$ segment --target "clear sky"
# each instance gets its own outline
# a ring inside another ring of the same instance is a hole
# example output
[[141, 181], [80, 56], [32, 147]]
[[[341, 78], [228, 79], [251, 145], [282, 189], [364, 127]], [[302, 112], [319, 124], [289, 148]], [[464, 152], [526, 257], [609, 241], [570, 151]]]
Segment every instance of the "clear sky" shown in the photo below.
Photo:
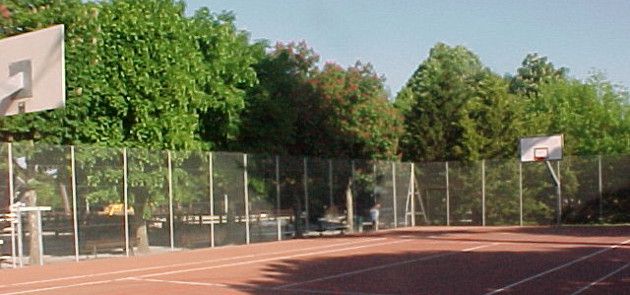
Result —
[[322, 62], [331, 61], [346, 67], [359, 60], [371, 63], [378, 73], [386, 76], [386, 83], [394, 96], [427, 56], [430, 49], [438, 42], [454, 45], [463, 45], [478, 55], [484, 64], [499, 74], [514, 73], [527, 53], [538, 53], [548, 57], [554, 65], [569, 68], [571, 76], [582, 79], [595, 69], [604, 72], [612, 82], [630, 87], [630, 0], [459, 0], [278, 0], [185, 0], [189, 14], [204, 5], [214, 12], [231, 11], [235, 14], [237, 27], [250, 32], [252, 40], [265, 39], [274, 44], [278, 42], [304, 41], [320, 55]]

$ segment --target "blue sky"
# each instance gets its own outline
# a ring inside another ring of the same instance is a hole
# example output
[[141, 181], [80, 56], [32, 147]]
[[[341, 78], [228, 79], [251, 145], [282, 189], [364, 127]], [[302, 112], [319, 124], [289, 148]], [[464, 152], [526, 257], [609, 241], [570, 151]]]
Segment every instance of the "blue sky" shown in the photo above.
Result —
[[514, 73], [527, 53], [538, 53], [548, 57], [554, 65], [568, 67], [572, 77], [584, 79], [594, 70], [603, 71], [612, 82], [630, 87], [630, 1], [624, 0], [526, 0], [479, 0], [473, 1], [425, 0], [258, 0], [186, 0], [188, 14], [205, 5], [213, 12], [230, 11], [235, 13], [237, 27], [250, 32], [252, 40], [264, 39], [274, 42], [306, 41], [321, 57], [322, 62], [332, 61], [346, 67], [359, 60], [371, 63], [379, 74], [386, 76], [386, 83], [394, 96], [428, 55], [429, 51], [438, 41], [453, 45], [463, 45], [478, 55], [484, 64], [499, 74]]

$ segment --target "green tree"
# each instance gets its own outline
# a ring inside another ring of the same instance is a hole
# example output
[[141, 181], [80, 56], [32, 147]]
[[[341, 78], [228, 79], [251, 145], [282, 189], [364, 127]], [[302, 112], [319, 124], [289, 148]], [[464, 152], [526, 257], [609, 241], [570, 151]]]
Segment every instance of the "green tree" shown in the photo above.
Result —
[[526, 96], [536, 96], [540, 91], [540, 87], [545, 84], [553, 82], [553, 81], [565, 79], [569, 69], [563, 68], [556, 69], [554, 65], [550, 62], [549, 62], [547, 57], [541, 56], [536, 53], [528, 54], [522, 62], [522, 66], [517, 69], [517, 74], [511, 78], [510, 85], [510, 91], [513, 93]]
[[398, 140], [401, 129], [401, 118], [388, 100], [383, 84], [384, 79], [377, 74], [371, 65], [358, 63], [354, 66], [344, 69], [334, 64], [327, 64], [321, 70], [316, 66], [319, 58], [305, 43], [293, 44], [286, 45], [280, 44], [255, 66], [261, 83], [251, 91], [243, 117], [243, 126], [240, 140], [246, 150], [271, 153], [333, 157], [376, 158], [392, 158], [396, 156]]
[[[298, 148], [297, 135], [306, 128], [302, 122], [302, 116], [310, 112], [317, 107], [312, 88], [306, 81], [318, 72], [317, 63], [319, 59], [316, 53], [303, 42], [286, 44], [279, 43], [255, 65], [257, 76], [260, 82], [249, 91], [245, 109], [242, 115], [243, 120], [239, 137], [239, 141], [245, 151], [276, 154], [280, 155], [299, 152], [303, 149]], [[309, 128], [318, 128], [316, 125]]]
[[521, 136], [543, 135], [548, 133], [551, 118], [550, 113], [546, 111], [551, 106], [540, 97], [542, 89], [547, 85], [566, 80], [568, 71], [567, 67], [558, 69], [545, 57], [534, 53], [527, 55], [518, 69], [515, 76], [506, 78], [510, 84], [510, 93], [517, 95], [520, 99], [524, 112], [521, 120], [526, 123], [521, 130]]
[[568, 80], [562, 80], [547, 84], [541, 88], [539, 97], [536, 102], [537, 106], [531, 111], [540, 117], [548, 117], [548, 128], [544, 131], [548, 134], [559, 133], [564, 133], [565, 144], [564, 148], [566, 154], [583, 155], [612, 154], [626, 153], [630, 152], [630, 119], [628, 115], [628, 105], [629, 97], [628, 92], [621, 89], [617, 89], [600, 74], [595, 74], [585, 82], [572, 79]]
[[[330, 157], [339, 156], [353, 158], [388, 159], [396, 158], [397, 154], [399, 137], [402, 132], [402, 119], [398, 112], [389, 101], [383, 85], [384, 79], [378, 75], [370, 64], [364, 64], [357, 62], [354, 66], [344, 69], [334, 64], [327, 64], [319, 74], [308, 82], [314, 87], [320, 103], [320, 110], [324, 112], [324, 121], [321, 129], [311, 130], [315, 135], [308, 138], [314, 142], [327, 147], [324, 155]], [[303, 142], [310, 142], [306, 138]]]
[[516, 137], [518, 133], [521, 108], [513, 95], [507, 93], [507, 84], [499, 77], [483, 67], [477, 56], [462, 46], [452, 47], [439, 43], [431, 51], [428, 58], [419, 67], [409, 80], [399, 95], [397, 105], [405, 115], [405, 133], [402, 140], [401, 148], [406, 159], [415, 160], [477, 160], [483, 158], [514, 155]]
[[[184, 16], [184, 3], [167, 0], [139, 1], [119, 0], [84, 3], [78, 0], [55, 1], [51, 0], [31, 1], [14, 0], [6, 3], [12, 13], [10, 20], [2, 19], [1, 25], [3, 36], [11, 35], [46, 27], [53, 24], [62, 23], [66, 25], [66, 67], [67, 103], [65, 109], [0, 119], [0, 133], [5, 140], [32, 140], [63, 144], [96, 143], [100, 145], [136, 147], [155, 149], [195, 149], [222, 146], [229, 139], [238, 122], [237, 115], [243, 107], [245, 89], [256, 82], [255, 72], [251, 67], [261, 46], [249, 46], [247, 34], [235, 28], [232, 15], [226, 14], [215, 15], [203, 8], [191, 18]], [[135, 206], [134, 231], [141, 237], [146, 237], [146, 217], [150, 214], [151, 204], [159, 203], [164, 195], [157, 193], [164, 182], [164, 155], [153, 153], [136, 153], [135, 166], [129, 169], [139, 169], [130, 175], [130, 199]], [[141, 238], [140, 250], [148, 250], [148, 238]], [[91, 179], [105, 176], [108, 172], [104, 171]], [[120, 202], [116, 196], [110, 202]]]

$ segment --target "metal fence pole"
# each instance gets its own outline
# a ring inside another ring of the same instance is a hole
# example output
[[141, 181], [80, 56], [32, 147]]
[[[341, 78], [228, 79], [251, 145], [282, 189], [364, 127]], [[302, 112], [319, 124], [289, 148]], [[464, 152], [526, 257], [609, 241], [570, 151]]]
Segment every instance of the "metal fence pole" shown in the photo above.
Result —
[[79, 239], [78, 235], [77, 204], [77, 200], [76, 177], [76, 168], [75, 147], [71, 145], [71, 181], [72, 199], [73, 221], [74, 239], [75, 261], [79, 261]]
[[282, 222], [280, 218], [281, 202], [281, 198], [280, 193], [281, 195], [280, 186], [280, 181], [279, 160], [279, 156], [275, 156], [275, 168], [276, 190], [276, 210], [277, 232], [277, 237], [278, 241], [282, 240], [282, 230], [281, 225]]
[[329, 194], [329, 208], [331, 208], [334, 206], [333, 195], [333, 169], [332, 160], [328, 160], [328, 170]]
[[560, 165], [560, 161], [557, 161], [557, 168], [558, 172], [557, 175], [558, 179], [557, 188], [557, 203], [558, 208], [557, 219], [557, 225], [561, 225], [562, 209], [562, 193], [561, 186], [562, 180], [561, 182]]
[[450, 202], [449, 183], [449, 169], [448, 162], [449, 161], [445, 162], [445, 169], [446, 189], [446, 216], [447, 226], [450, 226]]
[[174, 249], [174, 224], [173, 217], [174, 219], [173, 208], [173, 185], [172, 162], [172, 158], [171, 151], [167, 151], [168, 167], [168, 184], [169, 206], [169, 227], [170, 245], [172, 252]]
[[22, 232], [23, 234], [22, 227], [22, 214], [20, 210], [20, 206], [16, 209], [17, 213], [17, 249], [17, 253], [19, 260], [19, 267], [23, 267], [23, 245]]
[[603, 223], [603, 189], [602, 168], [602, 158], [600, 154], [598, 157], [598, 182], [599, 202], [598, 210], [599, 216], [599, 221]]
[[245, 213], [246, 231], [246, 244], [250, 244], [250, 226], [249, 205], [248, 183], [248, 173], [247, 154], [243, 154], [243, 158], [244, 172], [243, 170], [244, 190]]
[[347, 193], [345, 202], [347, 206], [347, 223], [349, 227], [350, 232], [354, 232], [356, 224], [355, 223], [355, 199], [356, 201], [355, 192], [355, 164], [354, 160], [351, 160], [351, 178], [349, 183], [350, 189], [349, 187], [350, 193], [350, 197], [349, 199]]
[[305, 217], [305, 230], [308, 231], [310, 227], [309, 222], [310, 213], [309, 210], [309, 201], [308, 184], [307, 159], [305, 156], [303, 159], [303, 166], [304, 172], [303, 170], [304, 175], [303, 175], [304, 197], [304, 208], [306, 216]]
[[215, 231], [215, 225], [216, 219], [215, 221], [214, 204], [214, 198], [213, 175], [213, 153], [209, 151], [208, 156], [208, 180], [209, 190], [210, 212], [211, 217], [210, 230], [211, 228], [210, 235], [210, 243], [211, 247], [215, 247], [215, 237], [214, 239]]
[[522, 166], [522, 162], [519, 161], [519, 225], [523, 227], [523, 181]]
[[372, 195], [374, 204], [376, 204], [377, 200], [376, 198], [377, 190], [376, 192], [377, 184], [377, 162], [375, 161], [372, 163], [373, 167], [373, 182], [372, 187], [373, 185], [372, 191]]
[[411, 165], [410, 177], [411, 177], [410, 185], [410, 189], [411, 195], [409, 196], [410, 200], [411, 214], [411, 227], [415, 227], [416, 224], [415, 219], [415, 198], [416, 194], [415, 189], [415, 163], [412, 162]]
[[[36, 214], [38, 230], [38, 241], [39, 261], [39, 265], [42, 266], [44, 265], [44, 255], [43, 242], [42, 223], [41, 210], [36, 210]], [[31, 254], [30, 253], [32, 259], [32, 252]]]
[[[9, 174], [9, 203], [12, 209], [12, 213], [13, 213], [14, 197], [14, 175], [13, 164], [12, 147], [12, 143], [8, 143], [8, 153], [7, 157]], [[11, 239], [12, 267], [17, 269], [16, 236], [16, 226], [15, 222], [10, 222], [11, 230]], [[22, 218], [18, 214], [18, 216], [14, 218]]]
[[123, 184], [124, 214], [124, 223], [125, 245], [125, 253], [128, 258], [130, 254], [129, 247], [130, 246], [129, 239], [129, 229], [128, 206], [128, 174], [127, 149], [123, 147], [122, 153], [123, 151]]
[[396, 162], [392, 162], [391, 164], [392, 174], [392, 191], [393, 203], [394, 223], [394, 227], [396, 228], [398, 227], [397, 214], [397, 197], [396, 176], [396, 172], [395, 165], [396, 167]]
[[482, 226], [486, 226], [486, 198], [485, 179], [485, 160], [482, 160], [481, 174], [482, 178]]

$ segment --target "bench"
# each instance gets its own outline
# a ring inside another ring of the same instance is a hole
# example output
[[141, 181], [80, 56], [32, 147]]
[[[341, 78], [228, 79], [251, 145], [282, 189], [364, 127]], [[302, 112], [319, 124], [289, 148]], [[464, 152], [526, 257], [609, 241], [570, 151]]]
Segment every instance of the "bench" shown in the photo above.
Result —
[[348, 228], [347, 224], [345, 221], [345, 216], [341, 216], [337, 217], [319, 218], [318, 221], [318, 226], [316, 230], [321, 236], [324, 232], [329, 231], [339, 231], [343, 235]]
[[[120, 250], [124, 252], [126, 247], [124, 240], [108, 238], [101, 238], [97, 239], [91, 240], [87, 240], [82, 248], [83, 252], [91, 253], [94, 258], [98, 258], [99, 251], [103, 252], [107, 251]], [[137, 239], [130, 239], [129, 248], [130, 255], [134, 256], [134, 249], [137, 245]]]

